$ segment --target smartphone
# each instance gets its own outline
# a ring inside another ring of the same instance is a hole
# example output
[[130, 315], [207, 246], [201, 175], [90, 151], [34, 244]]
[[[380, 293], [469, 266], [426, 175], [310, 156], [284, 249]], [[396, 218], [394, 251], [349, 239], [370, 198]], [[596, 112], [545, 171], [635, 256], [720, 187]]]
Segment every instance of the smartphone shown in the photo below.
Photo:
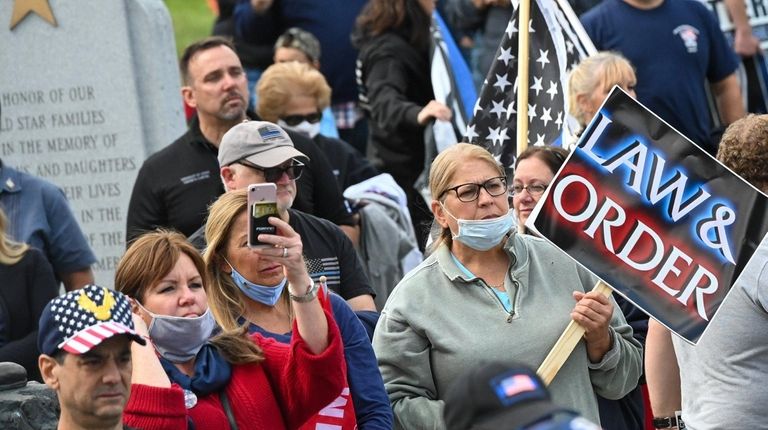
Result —
[[258, 241], [258, 234], [276, 234], [276, 228], [267, 222], [270, 216], [278, 216], [276, 201], [276, 185], [273, 183], [264, 183], [262, 184], [252, 184], [248, 186], [247, 200], [248, 220], [248, 246], [254, 248], [260, 248], [273, 246]]

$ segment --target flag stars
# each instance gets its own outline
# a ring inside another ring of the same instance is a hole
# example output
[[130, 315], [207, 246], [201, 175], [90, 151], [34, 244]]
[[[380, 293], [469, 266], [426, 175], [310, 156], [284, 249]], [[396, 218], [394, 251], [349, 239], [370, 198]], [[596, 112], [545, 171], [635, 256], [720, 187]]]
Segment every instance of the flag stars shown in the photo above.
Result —
[[493, 87], [498, 87], [501, 92], [504, 92], [506, 86], [510, 86], [511, 84], [507, 79], [508, 74], [500, 75], [496, 74], [496, 83], [494, 83]]
[[543, 50], [539, 49], [540, 56], [539, 57], [536, 61], [537, 63], [541, 63], [541, 67], [544, 68], [545, 65], [550, 63], [549, 59], [548, 58], [548, 50]]
[[515, 21], [514, 19], [509, 22], [505, 31], [506, 35], [511, 38], [513, 34], [518, 32], [517, 28], [516, 27], [516, 19]]
[[535, 142], [534, 141], [534, 146], [541, 146], [545, 145], [545, 141], [544, 139], [545, 135], [543, 134], [538, 134], [537, 132], [537, 138]]
[[507, 134], [507, 128], [495, 127], [497, 128], [489, 128], [489, 133], [487, 139], [490, 140], [495, 144], [502, 145], [505, 140], [509, 140], [509, 136]]
[[475, 132], [475, 124], [471, 124], [466, 126], [466, 137], [469, 142], [472, 142], [472, 140], [480, 136]]
[[555, 124], [560, 128], [562, 127], [563, 121], [562, 116], [562, 112], [559, 112], [556, 121], [555, 119]]
[[548, 122], [553, 120], [551, 119], [553, 119], [550, 114], [551, 110], [551, 108], [549, 108], [543, 107], [542, 115], [538, 118], [544, 123], [545, 128], [547, 126]]
[[569, 54], [573, 54], [575, 45], [569, 40], [566, 40], [565, 42], [567, 51]]
[[546, 93], [550, 95], [551, 99], [552, 101], [557, 94], [558, 94], [558, 90], [557, 83], [554, 81], [550, 81], [550, 86]]
[[516, 113], [515, 107], [514, 106], [515, 102], [513, 101], [511, 101], [507, 107], [506, 113], [507, 119], [508, 121], [511, 115]]
[[500, 102], [492, 101], [493, 107], [490, 111], [491, 114], [496, 115], [496, 117], [501, 118], [501, 115], [505, 113], [505, 109], [503, 105], [503, 102]]
[[503, 61], [506, 67], [507, 66], [508, 66], [510, 60], [512, 60], [515, 58], [511, 53], [511, 47], [507, 48], [503, 48], [501, 49], [501, 53], [497, 59]]
[[534, 76], [534, 84], [529, 88], [532, 90], [536, 91], [536, 96], [538, 96], [541, 90], [542, 92], [543, 88], [542, 83], [543, 78]]
[[536, 118], [537, 117], [536, 112], [536, 105], [530, 105], [529, 103], [528, 108], [528, 114], [529, 122]]

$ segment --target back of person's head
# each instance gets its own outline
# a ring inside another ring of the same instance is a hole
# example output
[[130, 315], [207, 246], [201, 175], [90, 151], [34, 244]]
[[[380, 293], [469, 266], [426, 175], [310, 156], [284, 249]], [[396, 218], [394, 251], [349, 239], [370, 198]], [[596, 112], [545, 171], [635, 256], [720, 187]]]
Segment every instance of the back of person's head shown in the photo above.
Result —
[[417, 0], [369, 0], [358, 16], [356, 23], [356, 31], [363, 39], [376, 36], [388, 32], [396, 32], [405, 36], [411, 44], [421, 50], [429, 46], [429, 30], [431, 17], [424, 11]]
[[447, 430], [523, 430], [535, 428], [539, 430], [563, 430], [567, 429], [598, 430], [598, 426], [582, 418], [577, 417], [576, 413], [553, 403], [545, 385], [538, 375], [527, 366], [517, 363], [507, 363], [494, 362], [481, 364], [462, 373], [448, 390], [445, 397], [444, 416]]
[[758, 115], [751, 114], [732, 123], [723, 134], [717, 153], [717, 159], [751, 184], [764, 192], [768, 192], [768, 114]]
[[208, 218], [205, 228], [205, 234], [207, 246], [203, 256], [206, 268], [210, 277], [211, 286], [209, 290], [209, 305], [216, 319], [225, 330], [231, 330], [239, 325], [238, 319], [245, 314], [246, 304], [246, 298], [232, 280], [228, 272], [223, 269], [229, 265], [225, 259], [228, 244], [237, 217], [245, 211], [247, 206], [247, 189], [241, 189], [228, 192], [222, 195], [210, 206]]
[[21, 260], [28, 249], [28, 245], [16, 242], [8, 235], [8, 220], [2, 208], [0, 208], [0, 264], [5, 265], [13, 265], [17, 263]]
[[518, 156], [515, 163], [515, 167], [517, 167], [521, 161], [531, 158], [535, 158], [540, 160], [555, 174], [564, 163], [568, 155], [568, 151], [560, 147], [557, 147], [545, 145], [546, 146], [535, 146], [529, 147]]
[[284, 62], [286, 63], [273, 64], [264, 71], [257, 85], [258, 100], [257, 113], [263, 120], [276, 123], [285, 113], [285, 107], [292, 97], [306, 96], [314, 99], [317, 105], [318, 111], [322, 111], [330, 105], [331, 95], [331, 89], [322, 73], [306, 64], [297, 62]]
[[296, 27], [293, 27], [286, 30], [283, 34], [278, 37], [274, 46], [275, 52], [280, 48], [292, 48], [301, 51], [307, 58], [309, 63], [313, 64], [320, 61], [321, 55], [321, 48], [319, 40], [311, 33]]
[[587, 113], [579, 102], [580, 97], [588, 97], [598, 88], [608, 92], [617, 82], [634, 81], [635, 73], [634, 69], [630, 62], [619, 53], [610, 51], [602, 51], [588, 57], [581, 61], [570, 73], [568, 83], [568, 105], [569, 113], [579, 121], [580, 125], [584, 126], [591, 118], [586, 117]]
[[[458, 185], [452, 183], [453, 178], [461, 165], [471, 160], [475, 160], [484, 161], [498, 171], [499, 176], [506, 176], [503, 168], [486, 149], [478, 145], [466, 143], [458, 143], [449, 147], [440, 153], [433, 161], [430, 167], [429, 176], [429, 186], [432, 199], [442, 201], [446, 191], [453, 186]], [[450, 246], [452, 239], [452, 235], [449, 228], [446, 227], [441, 229], [439, 236], [435, 238], [430, 248], [435, 251], [443, 242]]]
[[228, 38], [220, 36], [211, 36], [195, 42], [189, 45], [184, 51], [179, 61], [179, 64], [182, 81], [184, 85], [191, 85], [191, 80], [189, 72], [189, 63], [194, 56], [201, 52], [221, 46], [224, 46], [236, 52], [233, 42]]
[[[206, 294], [210, 294], [209, 289], [209, 280], [204, 261], [198, 252], [186, 239], [183, 235], [177, 232], [160, 229], [143, 234], [132, 242], [118, 264], [115, 277], [115, 289], [142, 303], [146, 292], [163, 279], [175, 266], [180, 256], [184, 254], [190, 258], [201, 277]], [[263, 360], [263, 355], [257, 346], [247, 338], [244, 329], [227, 330], [214, 337], [211, 341], [230, 363], [242, 363], [257, 362]]]

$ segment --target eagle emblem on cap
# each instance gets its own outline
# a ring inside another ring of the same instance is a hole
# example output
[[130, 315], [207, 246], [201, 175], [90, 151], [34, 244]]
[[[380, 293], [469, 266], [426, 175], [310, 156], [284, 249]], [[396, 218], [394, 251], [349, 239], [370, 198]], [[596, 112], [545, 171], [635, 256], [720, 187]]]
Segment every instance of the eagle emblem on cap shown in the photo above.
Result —
[[81, 308], [92, 313], [96, 319], [103, 321], [109, 319], [111, 316], [111, 310], [115, 303], [115, 299], [110, 290], [104, 289], [104, 298], [101, 305], [97, 305], [83, 290], [78, 298], [78, 303]]

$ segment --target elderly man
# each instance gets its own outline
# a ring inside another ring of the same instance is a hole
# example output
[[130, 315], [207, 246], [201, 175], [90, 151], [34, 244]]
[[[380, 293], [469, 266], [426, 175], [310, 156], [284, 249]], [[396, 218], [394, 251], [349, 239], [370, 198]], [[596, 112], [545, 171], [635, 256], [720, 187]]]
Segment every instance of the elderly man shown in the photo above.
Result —
[[[170, 145], [148, 158], [139, 171], [131, 196], [127, 218], [127, 237], [129, 241], [143, 232], [159, 227], [173, 228], [188, 236], [203, 226], [208, 206], [224, 191], [218, 178], [217, 152], [222, 136], [233, 126], [248, 119], [247, 109], [248, 91], [245, 73], [231, 43], [222, 37], [209, 37], [188, 46], [179, 62], [183, 81], [182, 95], [186, 103], [196, 109], [197, 115], [191, 122], [187, 132]], [[351, 232], [357, 220], [347, 210], [327, 160], [309, 138], [295, 134], [290, 134], [295, 144], [312, 158], [312, 163], [302, 180], [295, 207], [341, 225], [350, 226]]]
[[57, 394], [61, 409], [58, 429], [100, 429], [107, 430], [124, 429], [122, 422], [123, 410], [129, 398], [132, 371], [131, 350], [131, 340], [143, 345], [147, 342], [134, 331], [129, 300], [120, 293], [89, 284], [82, 289], [70, 292], [49, 302], [41, 316], [38, 335], [38, 346], [41, 352], [38, 363], [43, 379]]
[[351, 242], [336, 225], [314, 216], [291, 208], [297, 193], [296, 182], [303, 170], [298, 161], [308, 162], [308, 157], [294, 147], [292, 140], [282, 128], [270, 122], [251, 121], [239, 124], [228, 131], [222, 139], [218, 156], [221, 178], [227, 191], [244, 188], [253, 183], [274, 182], [277, 187], [277, 205], [280, 218], [289, 223], [294, 230], [300, 234], [304, 247], [305, 258], [310, 275], [316, 280], [322, 275], [326, 275], [329, 287], [343, 297], [355, 311], [375, 311], [373, 291]]

